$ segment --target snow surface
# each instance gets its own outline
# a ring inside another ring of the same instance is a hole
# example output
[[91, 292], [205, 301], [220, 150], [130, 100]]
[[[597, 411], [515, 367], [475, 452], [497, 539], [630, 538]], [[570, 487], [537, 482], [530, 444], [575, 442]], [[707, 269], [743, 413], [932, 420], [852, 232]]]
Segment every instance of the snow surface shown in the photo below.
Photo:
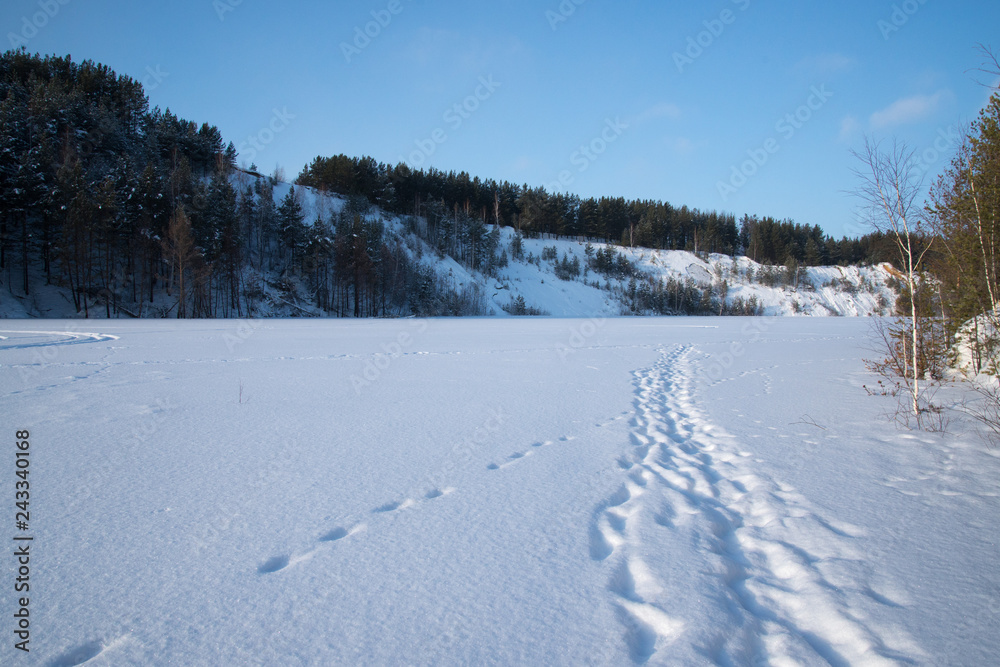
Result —
[[[851, 318], [344, 320], [9, 322], [0, 327], [0, 407], [6, 432], [30, 428], [32, 447], [32, 654], [15, 656], [12, 638], [14, 558], [0, 556], [0, 664], [89, 665], [382, 664], [667, 665], [988, 665], [1000, 654], [1000, 568], [997, 564], [1000, 455], [955, 421], [950, 436], [898, 431], [881, 416], [892, 399], [869, 398], [860, 386], [873, 380], [863, 367], [869, 322]], [[0, 465], [0, 493], [13, 526], [13, 449]]]

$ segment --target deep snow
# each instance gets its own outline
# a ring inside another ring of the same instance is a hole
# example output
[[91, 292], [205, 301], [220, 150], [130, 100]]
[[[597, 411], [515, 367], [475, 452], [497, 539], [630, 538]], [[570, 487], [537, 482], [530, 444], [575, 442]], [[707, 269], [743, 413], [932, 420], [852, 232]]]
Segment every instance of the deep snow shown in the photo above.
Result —
[[[990, 664], [1000, 652], [1000, 569], [997, 565], [999, 458], [956, 417], [949, 436], [899, 431], [882, 417], [891, 403], [865, 395], [868, 322], [860, 319], [680, 318], [676, 319], [299, 321], [10, 321], [0, 327], [0, 409], [9, 443], [16, 429], [30, 429], [32, 445], [32, 654], [15, 656], [12, 637], [14, 561], [9, 547], [0, 561], [0, 664], [89, 664], [720, 664]], [[7, 540], [13, 537], [14, 451], [9, 445], [0, 470]]]

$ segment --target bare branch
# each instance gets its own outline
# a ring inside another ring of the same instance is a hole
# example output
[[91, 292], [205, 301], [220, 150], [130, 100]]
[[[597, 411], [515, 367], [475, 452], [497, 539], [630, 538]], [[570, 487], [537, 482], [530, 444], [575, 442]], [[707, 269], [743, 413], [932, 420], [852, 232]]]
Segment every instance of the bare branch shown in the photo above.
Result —
[[[993, 77], [1000, 77], [1000, 58], [990, 47], [981, 43], [977, 45], [977, 50], [985, 58], [983, 66], [966, 71], [968, 72], [976, 72]], [[978, 84], [984, 87], [992, 89], [1000, 89], [997, 82], [998, 81], [988, 82], [977, 81]]]

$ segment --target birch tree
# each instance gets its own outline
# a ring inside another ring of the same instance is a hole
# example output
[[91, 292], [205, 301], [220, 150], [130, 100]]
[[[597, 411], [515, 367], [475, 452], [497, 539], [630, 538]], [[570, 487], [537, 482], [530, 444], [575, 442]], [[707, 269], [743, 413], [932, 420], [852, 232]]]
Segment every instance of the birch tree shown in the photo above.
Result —
[[910, 411], [919, 424], [927, 406], [922, 404], [921, 349], [921, 318], [918, 314], [918, 293], [925, 256], [932, 244], [921, 242], [927, 231], [917, 200], [922, 191], [921, 180], [914, 170], [914, 154], [902, 143], [895, 141], [887, 148], [871, 138], [866, 138], [864, 149], [852, 152], [862, 165], [854, 171], [862, 183], [855, 193], [862, 200], [867, 221], [874, 231], [886, 234], [893, 239], [898, 254], [907, 291], [908, 330], [899, 333], [907, 338], [902, 358]]

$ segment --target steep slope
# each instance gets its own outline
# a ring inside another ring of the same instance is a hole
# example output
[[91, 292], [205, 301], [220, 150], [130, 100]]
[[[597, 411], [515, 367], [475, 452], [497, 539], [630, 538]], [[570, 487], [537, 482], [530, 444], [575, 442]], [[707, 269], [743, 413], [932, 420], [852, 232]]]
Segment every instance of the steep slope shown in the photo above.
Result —
[[[792, 316], [869, 316], [889, 313], [897, 296], [888, 267], [811, 267], [792, 271], [784, 267], [766, 267], [747, 258], [713, 254], [629, 248], [582, 240], [544, 238], [523, 240], [513, 228], [499, 229], [497, 254], [499, 266], [487, 275], [434, 248], [418, 231], [421, 225], [409, 225], [406, 220], [371, 207], [364, 215], [366, 221], [383, 223], [387, 240], [397, 242], [412, 263], [435, 277], [438, 290], [471, 305], [474, 314], [501, 316], [509, 314], [566, 317], [602, 317], [626, 315], [735, 313]], [[333, 315], [316, 307], [315, 293], [306, 277], [296, 272], [262, 266], [259, 270], [248, 267], [243, 270], [243, 282], [254, 285], [259, 297], [252, 310], [253, 317], [321, 317]], [[6, 289], [0, 290], [0, 318], [80, 318], [64, 285], [46, 283], [39, 267], [33, 267], [31, 297], [20, 296], [6, 275]], [[305, 187], [294, 188], [307, 227], [319, 219], [330, 221], [348, 206], [347, 199]], [[669, 285], [700, 307], [653, 310], [636, 299], [637, 291]], [[152, 303], [142, 308], [142, 317], [170, 317], [177, 298], [158, 292]], [[628, 275], [596, 271], [594, 259], [604, 253], [616, 259]], [[260, 176], [237, 170], [231, 180], [237, 191], [245, 191]], [[291, 183], [273, 183], [275, 207], [290, 193]], [[88, 317], [102, 317], [105, 311], [100, 295], [92, 295]], [[134, 313], [124, 306], [124, 317]], [[564, 269], [575, 264], [574, 272]]]

